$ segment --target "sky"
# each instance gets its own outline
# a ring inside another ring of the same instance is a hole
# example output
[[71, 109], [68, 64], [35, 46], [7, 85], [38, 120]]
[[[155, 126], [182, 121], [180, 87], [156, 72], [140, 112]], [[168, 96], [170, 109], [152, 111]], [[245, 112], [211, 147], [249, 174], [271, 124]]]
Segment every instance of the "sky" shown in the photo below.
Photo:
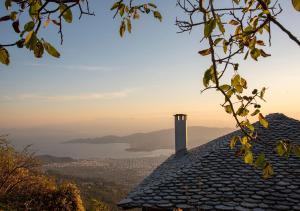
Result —
[[[223, 97], [213, 91], [207, 91], [201, 95], [203, 71], [209, 66], [209, 57], [201, 57], [197, 52], [202, 48], [200, 42], [201, 36], [197, 30], [190, 34], [177, 34], [178, 29], [174, 24], [176, 18], [182, 15], [174, 0], [153, 1], [158, 5], [163, 16], [162, 24], [149, 17], [143, 17], [138, 21], [134, 21], [132, 34], [127, 34], [121, 39], [118, 33], [119, 21], [112, 19], [113, 13], [109, 10], [112, 0], [97, 1], [90, 0], [90, 5], [96, 16], [85, 16], [80, 20], [75, 16], [72, 24], [64, 24], [64, 43], [60, 46], [57, 31], [54, 25], [50, 25], [41, 35], [47, 40], [55, 45], [62, 55], [60, 59], [53, 58], [45, 54], [42, 59], [36, 59], [29, 51], [10, 48], [11, 62], [9, 66], [0, 65], [0, 111], [1, 115], [0, 128], [17, 128], [53, 126], [58, 127], [71, 127], [86, 130], [100, 130], [104, 133], [122, 134], [173, 127], [173, 113], [184, 113], [188, 114], [189, 125], [200, 125], [222, 127], [235, 127], [234, 120], [220, 107]], [[240, 67], [240, 73], [248, 79], [249, 88], [267, 87], [266, 102], [263, 106], [263, 113], [280, 112], [300, 120], [300, 103], [299, 90], [300, 74], [299, 67], [300, 49], [277, 28], [272, 26], [272, 46], [269, 50], [273, 56], [255, 63], [249, 60]], [[290, 1], [281, 0], [281, 5], [284, 10], [279, 19], [290, 31], [300, 37], [300, 28], [298, 23], [300, 19], [300, 14], [293, 10]], [[0, 43], [13, 40], [15, 34], [1, 23], [0, 28]], [[4, 14], [3, 6], [1, 6], [0, 15]]]

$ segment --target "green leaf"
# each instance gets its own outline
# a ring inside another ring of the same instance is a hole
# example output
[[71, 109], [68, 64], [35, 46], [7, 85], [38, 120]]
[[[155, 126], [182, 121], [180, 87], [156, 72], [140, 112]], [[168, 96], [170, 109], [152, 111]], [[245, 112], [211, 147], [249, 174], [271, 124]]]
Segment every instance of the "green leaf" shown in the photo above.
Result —
[[243, 91], [243, 87], [241, 83], [241, 79], [240, 75], [236, 74], [231, 80], [231, 85], [235, 88], [237, 92], [242, 93]]
[[234, 93], [235, 92], [231, 89], [227, 91], [226, 96], [228, 97], [225, 97], [225, 102], [227, 102], [227, 98], [229, 98], [230, 99]]
[[300, 157], [300, 147], [298, 145], [294, 145], [292, 151], [293, 149], [293, 153], [297, 156]]
[[12, 0], [5, 0], [5, 6], [7, 10], [12, 6], [11, 4]]
[[263, 100], [264, 100], [264, 97], [266, 89], [267, 88], [263, 87], [260, 93], [259, 97]]
[[232, 113], [232, 109], [230, 105], [225, 105], [227, 106], [224, 106], [226, 112], [230, 114]]
[[54, 57], [58, 58], [60, 57], [60, 53], [49, 43], [45, 41], [43, 41], [43, 45], [48, 54]]
[[252, 33], [253, 31], [253, 29], [251, 25], [248, 25], [244, 30], [244, 32], [246, 35]]
[[231, 86], [226, 84], [222, 85], [221, 84], [220, 89], [221, 89], [225, 92], [226, 92], [231, 89]]
[[257, 109], [250, 115], [252, 116], [256, 116], [260, 111], [261, 110]]
[[234, 149], [235, 146], [238, 141], [239, 141], [240, 137], [236, 136], [232, 137], [232, 139], [230, 141], [230, 148], [233, 149]]
[[281, 141], [277, 143], [276, 150], [278, 155], [280, 156], [284, 156], [287, 152], [287, 148], [286, 144], [282, 141]]
[[216, 26], [216, 20], [214, 19], [210, 19], [206, 24], [205, 22], [204, 32], [204, 36], [207, 38], [211, 35]]
[[269, 127], [269, 123], [268, 122], [265, 118], [260, 112], [259, 114], [259, 121], [261, 125], [265, 128], [268, 128]]
[[247, 120], [245, 123], [245, 126], [251, 131], [253, 132], [255, 129], [255, 127], [250, 123], [248, 119]]
[[32, 30], [33, 30], [34, 26], [35, 25], [33, 21], [31, 21], [27, 23], [24, 25], [24, 30], [28, 32]]
[[212, 65], [209, 69], [207, 69], [204, 75], [203, 80], [203, 85], [206, 87], [208, 87], [210, 81], [211, 81], [215, 82], [214, 73], [214, 69]]
[[68, 7], [68, 6], [62, 3], [59, 8], [60, 9], [60, 13], [61, 13], [64, 19], [67, 23], [71, 23], [73, 18], [71, 9], [69, 8]]
[[157, 7], [156, 5], [152, 3], [148, 3], [148, 5], [154, 8], [158, 8]]
[[222, 38], [217, 38], [214, 42], [214, 44], [215, 46], [224, 39]]
[[41, 6], [41, 1], [31, 1], [31, 3], [29, 9], [29, 14], [30, 16], [33, 20], [38, 18], [38, 12], [42, 5]]
[[252, 151], [248, 150], [248, 152], [247, 150], [244, 156], [244, 162], [247, 164], [252, 164], [253, 162], [253, 155]]
[[300, 0], [292, 0], [293, 7], [294, 7], [296, 11], [300, 12]]
[[119, 9], [119, 13], [121, 17], [123, 17], [125, 10], [125, 6], [122, 2], [122, 4], [120, 4]]
[[255, 166], [259, 168], [264, 168], [265, 164], [266, 166], [266, 161], [264, 153], [260, 153], [255, 162]]
[[244, 108], [243, 104], [240, 108], [239, 106], [239, 108], [236, 113], [237, 113], [237, 115], [244, 117], [248, 115], [249, 111], [248, 109]]
[[221, 19], [219, 15], [216, 15], [216, 19], [218, 27], [221, 33], [224, 34], [225, 33], [225, 29]]
[[263, 169], [263, 178], [266, 179], [270, 178], [274, 173], [272, 165], [269, 163], [267, 163]]
[[255, 48], [256, 42], [257, 44], [256, 37], [254, 37], [254, 38], [250, 40], [249, 45], [249, 49], [251, 49]]
[[119, 7], [120, 3], [121, 2], [115, 2], [111, 8], [111, 10], [114, 10]]
[[153, 14], [155, 18], [157, 18], [161, 23], [162, 19], [162, 16], [159, 11], [154, 11]]
[[2, 64], [9, 65], [10, 61], [10, 58], [8, 57], [10, 57], [8, 52], [7, 49], [6, 49], [2, 47], [0, 47], [0, 61]]
[[261, 55], [261, 51], [259, 49], [255, 48], [253, 48], [250, 52], [251, 57], [256, 61], [257, 61], [257, 58]]

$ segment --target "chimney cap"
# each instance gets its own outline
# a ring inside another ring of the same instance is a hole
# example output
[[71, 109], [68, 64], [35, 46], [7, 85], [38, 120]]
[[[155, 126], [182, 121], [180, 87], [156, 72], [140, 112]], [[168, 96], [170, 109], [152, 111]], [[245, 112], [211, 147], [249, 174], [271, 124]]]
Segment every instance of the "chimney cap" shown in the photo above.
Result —
[[180, 116], [185, 116], [186, 118], [187, 114], [176, 114], [174, 115], [175, 117]]

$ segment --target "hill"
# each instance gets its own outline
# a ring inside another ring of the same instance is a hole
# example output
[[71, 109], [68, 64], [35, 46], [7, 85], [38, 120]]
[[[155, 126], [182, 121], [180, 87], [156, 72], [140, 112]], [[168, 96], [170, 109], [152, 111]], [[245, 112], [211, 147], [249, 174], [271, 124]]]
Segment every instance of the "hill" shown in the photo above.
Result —
[[[129, 148], [127, 148], [127, 151], [136, 151], [134, 152], [143, 151], [152, 151], [160, 149], [174, 149], [174, 129], [166, 129], [164, 130], [160, 130], [147, 133], [137, 133], [125, 136], [107, 136], [91, 138], [87, 138], [73, 139], [63, 143], [70, 144], [97, 144], [120, 143], [125, 143], [129, 144]], [[198, 126], [193, 126], [188, 128], [188, 148], [192, 148], [199, 145], [203, 144], [213, 139], [226, 134], [234, 130], [233, 129], [227, 128], [214, 128]]]

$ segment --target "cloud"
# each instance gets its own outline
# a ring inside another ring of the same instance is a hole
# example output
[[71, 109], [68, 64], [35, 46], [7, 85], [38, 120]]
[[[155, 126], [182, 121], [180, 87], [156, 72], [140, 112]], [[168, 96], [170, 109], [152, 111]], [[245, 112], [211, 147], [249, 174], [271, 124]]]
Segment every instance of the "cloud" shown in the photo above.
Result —
[[103, 66], [91, 65], [64, 65], [60, 67], [63, 67], [61, 68], [72, 69], [80, 70], [89, 71], [112, 71], [110, 70], [115, 69], [115, 67], [107, 67]]
[[113, 66], [115, 67], [110, 66], [92, 65], [55, 65], [43, 63], [30, 63], [25, 65], [35, 67], [45, 67], [43, 66], [51, 67], [56, 70], [63, 70], [61, 69], [74, 70], [91, 71], [96, 71], [107, 72], [115, 70], [120, 68], [121, 67]]
[[17, 95], [13, 97], [8, 96], [2, 97], [2, 101], [15, 101], [13, 100], [22, 101], [30, 100], [45, 101], [74, 101], [95, 100], [106, 100], [123, 98], [128, 97], [130, 93], [131, 93], [135, 90], [133, 89], [126, 89], [122, 90], [113, 92], [99, 92], [85, 93], [74, 95], [47, 95], [32, 93], [26, 93], [18, 95]]

